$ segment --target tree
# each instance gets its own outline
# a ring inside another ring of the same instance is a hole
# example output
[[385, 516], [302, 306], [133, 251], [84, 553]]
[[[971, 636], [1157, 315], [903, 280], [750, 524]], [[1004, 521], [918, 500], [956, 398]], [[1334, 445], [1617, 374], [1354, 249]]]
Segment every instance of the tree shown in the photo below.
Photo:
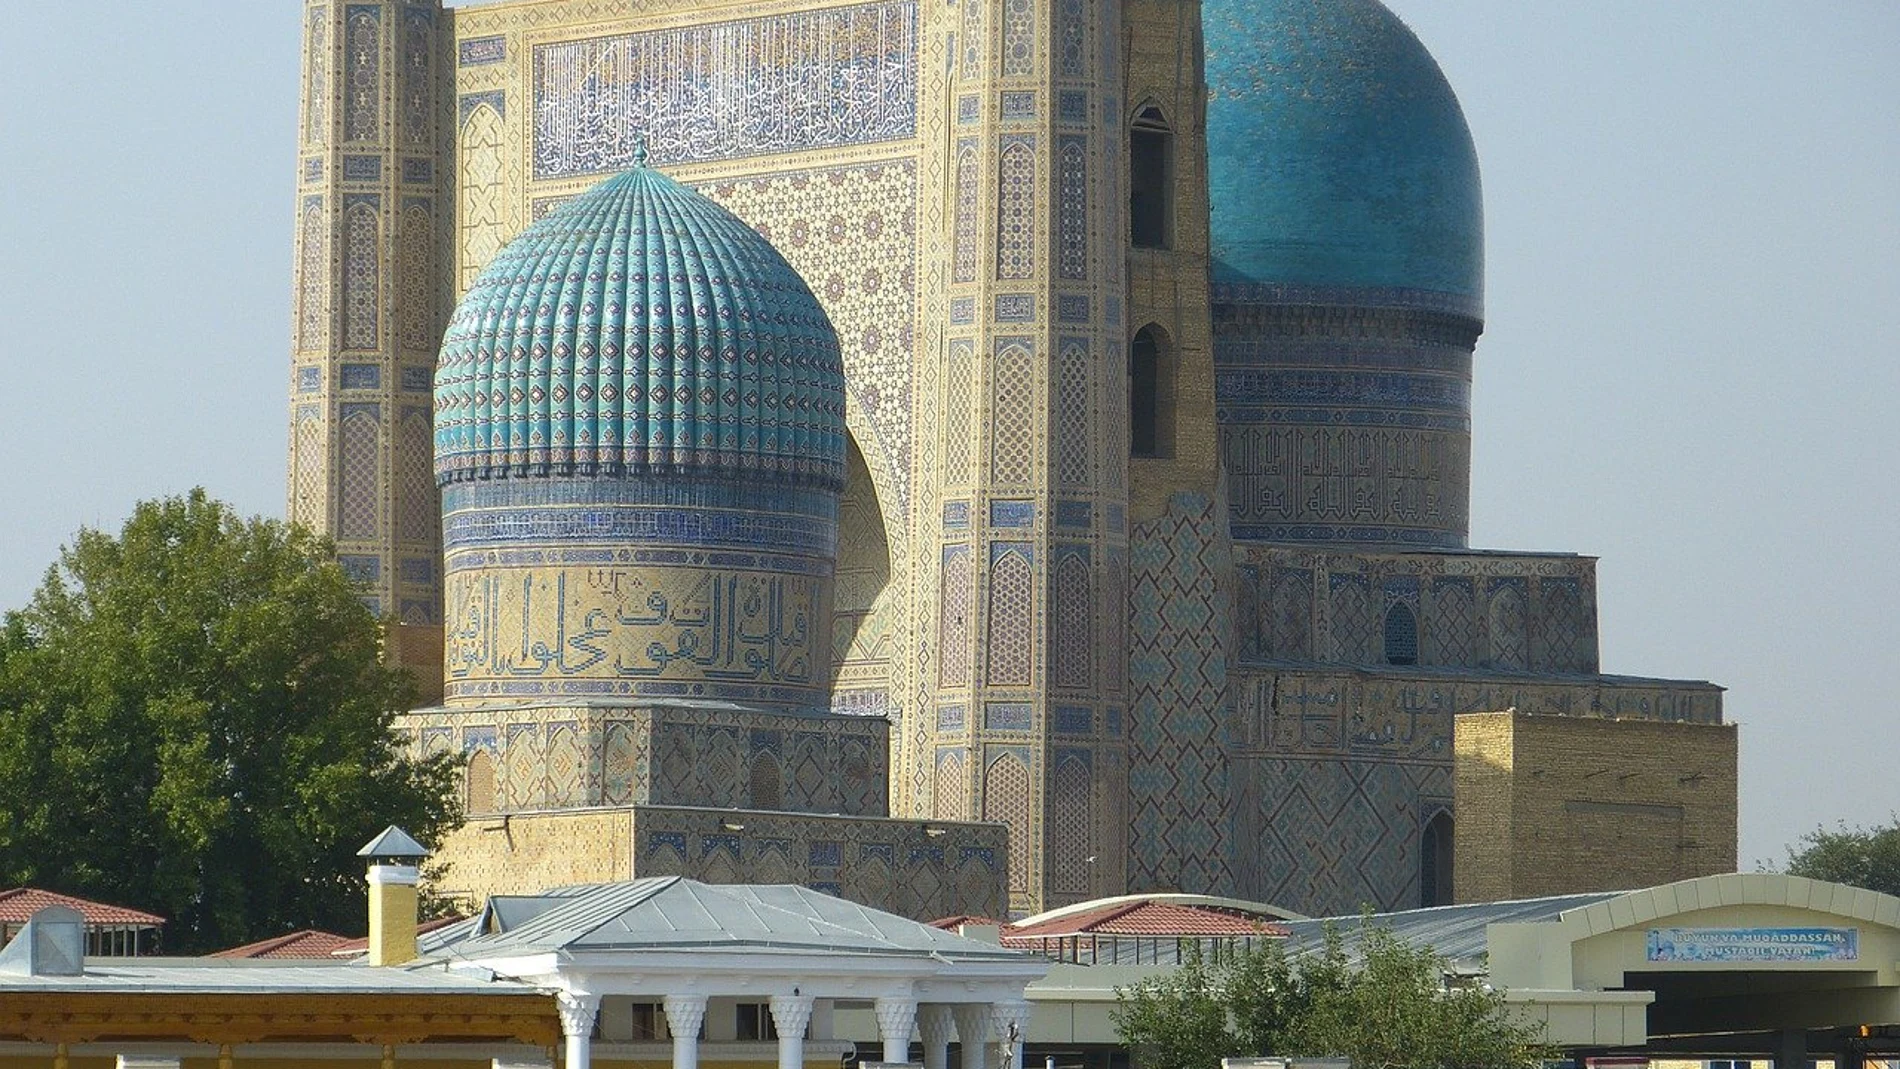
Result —
[[1818, 827], [1801, 838], [1798, 849], [1790, 847], [1787, 872], [1792, 875], [1854, 886], [1900, 896], [1900, 817], [1893, 825], [1871, 828], [1841, 824], [1833, 831]]
[[1501, 993], [1485, 988], [1445, 988], [1445, 962], [1428, 948], [1414, 948], [1368, 921], [1357, 934], [1358, 963], [1349, 961], [1344, 938], [1329, 928], [1322, 946], [1296, 958], [1274, 943], [1209, 962], [1191, 951], [1181, 967], [1118, 991], [1117, 1025], [1144, 1069], [1211, 1069], [1224, 1057], [1347, 1057], [1358, 1067], [1454, 1069], [1534, 1066], [1547, 1054], [1535, 1041], [1535, 1029], [1514, 1021]]
[[83, 529], [23, 610], [8, 613], [0, 637], [0, 880], [102, 898], [166, 915], [168, 948], [203, 951], [301, 927], [360, 930], [364, 918], [363, 868], [353, 851], [390, 822], [430, 840], [458, 820], [452, 758], [410, 759], [391, 729], [392, 715], [410, 701], [412, 682], [384, 661], [381, 627], [321, 540], [302, 527], [238, 516], [200, 491], [139, 505], [118, 536]]

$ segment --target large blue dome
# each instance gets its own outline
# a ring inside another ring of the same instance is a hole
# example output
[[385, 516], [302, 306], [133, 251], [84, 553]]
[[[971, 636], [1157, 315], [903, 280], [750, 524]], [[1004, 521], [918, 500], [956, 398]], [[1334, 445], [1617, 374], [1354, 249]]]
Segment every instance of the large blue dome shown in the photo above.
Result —
[[1407, 26], [1376, 0], [1203, 0], [1213, 271], [1216, 284], [1370, 288], [1443, 294], [1475, 315], [1482, 296], [1482, 217], [1480, 175], [1472, 139], [1457, 99], [1434, 60]]
[[465, 294], [446, 332], [436, 379], [436, 469], [442, 483], [510, 477], [697, 476], [761, 479], [835, 490], [842, 486], [845, 460], [844, 377], [837, 336], [821, 306], [799, 275], [764, 238], [723, 208], [656, 171], [640, 167], [598, 184], [532, 225], [499, 253]]

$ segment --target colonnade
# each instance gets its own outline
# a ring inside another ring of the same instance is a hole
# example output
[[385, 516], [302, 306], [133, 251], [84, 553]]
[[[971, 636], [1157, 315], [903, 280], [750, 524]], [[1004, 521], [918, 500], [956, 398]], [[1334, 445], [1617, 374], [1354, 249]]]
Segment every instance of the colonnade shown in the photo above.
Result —
[[[948, 1048], [954, 1037], [966, 1052], [961, 1069], [1022, 1069], [1022, 1048], [1029, 1022], [1030, 1004], [1020, 999], [985, 1002], [921, 1002], [904, 994], [875, 998], [874, 1007], [882, 1044], [882, 1063], [907, 1065], [913, 1037], [923, 1044], [923, 1069], [948, 1069]], [[820, 998], [795, 992], [769, 995], [769, 1008], [778, 1040], [777, 1069], [804, 1069], [804, 1037]], [[672, 1069], [698, 1069], [701, 1028], [706, 1019], [709, 997], [703, 994], [666, 994], [662, 1003], [672, 1044]], [[563, 992], [559, 997], [565, 1069], [591, 1069], [594, 1026], [601, 1000], [600, 994]], [[982, 1049], [984, 1057], [974, 1061], [967, 1052]], [[513, 1069], [497, 1063], [496, 1069]]]

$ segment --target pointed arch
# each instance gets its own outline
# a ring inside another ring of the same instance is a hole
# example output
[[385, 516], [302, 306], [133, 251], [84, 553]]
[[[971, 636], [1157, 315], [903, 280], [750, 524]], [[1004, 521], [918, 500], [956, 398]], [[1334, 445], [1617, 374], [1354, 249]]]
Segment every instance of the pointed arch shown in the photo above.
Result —
[[1009, 866], [1008, 887], [1012, 893], [1025, 893], [1029, 888], [1030, 826], [1030, 770], [1024, 759], [1012, 750], [1006, 750], [990, 761], [985, 770], [983, 786], [983, 820], [1006, 824], [1009, 829]]
[[1452, 904], [1454, 900], [1453, 864], [1455, 827], [1451, 811], [1441, 807], [1428, 820], [1422, 832], [1419, 855], [1420, 873], [1420, 905], [1424, 908]]
[[778, 760], [771, 752], [762, 751], [754, 755], [749, 776], [749, 808], [756, 810], [776, 810], [782, 808], [782, 777]]
[[1167, 249], [1172, 247], [1174, 235], [1174, 134], [1171, 124], [1158, 104], [1149, 102], [1136, 112], [1129, 131], [1129, 184], [1130, 242], [1136, 248]]
[[496, 773], [494, 759], [487, 749], [476, 749], [468, 758], [466, 765], [466, 808], [469, 815], [488, 814], [496, 811]]
[[1138, 458], [1168, 458], [1174, 454], [1175, 418], [1174, 380], [1176, 363], [1171, 339], [1159, 324], [1149, 323], [1136, 332], [1130, 345], [1129, 360], [1129, 412], [1130, 456]]

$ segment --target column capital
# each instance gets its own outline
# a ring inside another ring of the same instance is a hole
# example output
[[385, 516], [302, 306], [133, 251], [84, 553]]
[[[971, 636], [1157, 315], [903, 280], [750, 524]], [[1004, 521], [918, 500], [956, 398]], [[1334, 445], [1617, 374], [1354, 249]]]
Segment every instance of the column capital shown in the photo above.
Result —
[[914, 998], [893, 996], [876, 998], [875, 1003], [875, 1012], [881, 1031], [887, 1035], [901, 1030], [906, 1037], [913, 1028], [919, 1005]]
[[953, 1033], [954, 1021], [951, 1006], [941, 1003], [924, 1003], [919, 1005], [916, 1017], [917, 1029], [920, 1037], [925, 1044], [948, 1043]]
[[812, 1014], [814, 997], [806, 995], [772, 995], [769, 1001], [774, 1027], [781, 1038], [803, 1036]]
[[959, 1042], [966, 1048], [988, 1041], [990, 1035], [991, 1007], [986, 1003], [953, 1003], [951, 1009]]
[[707, 1006], [707, 996], [698, 994], [665, 995], [664, 1006], [670, 1032], [677, 1039], [682, 1037], [691, 1038], [696, 1037], [705, 1017]]
[[587, 1037], [591, 1035], [600, 1002], [600, 996], [591, 992], [564, 990], [557, 993], [558, 1010], [564, 1035], [570, 1037]]

